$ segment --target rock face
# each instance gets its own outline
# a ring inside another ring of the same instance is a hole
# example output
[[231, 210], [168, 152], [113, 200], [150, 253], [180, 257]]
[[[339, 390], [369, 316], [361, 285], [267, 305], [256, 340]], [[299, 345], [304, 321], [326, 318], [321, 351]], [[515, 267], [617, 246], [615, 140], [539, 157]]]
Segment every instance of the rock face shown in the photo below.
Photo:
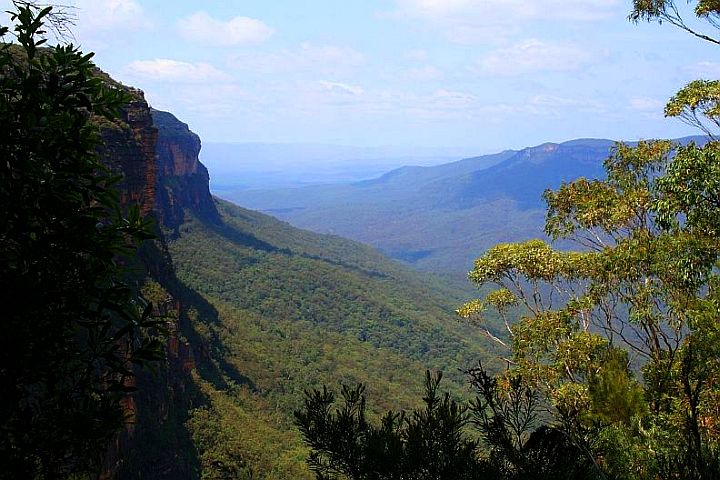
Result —
[[165, 232], [176, 232], [190, 209], [204, 221], [219, 222], [219, 216], [209, 190], [208, 170], [199, 162], [200, 139], [171, 114], [150, 109], [140, 90], [128, 89], [133, 98], [114, 122], [101, 122], [102, 146], [99, 150], [104, 164], [124, 177], [119, 186], [123, 206], [139, 205], [142, 213], [156, 217], [158, 240], [145, 244], [138, 253], [145, 273], [138, 276], [138, 283], [151, 278], [159, 287], [159, 298], [152, 298], [156, 314], [167, 318], [166, 358], [153, 374], [141, 371], [131, 380], [139, 392], [123, 401], [129, 421], [126, 430], [117, 436], [107, 453], [101, 479], [134, 478], [177, 479], [196, 478], [198, 469], [193, 446], [184, 428], [188, 411], [201, 401], [192, 379], [197, 356], [203, 357], [206, 350], [201, 343], [191, 344], [187, 339], [194, 338], [188, 315], [188, 309], [203, 309], [202, 300], [178, 281], [165, 246]]
[[103, 144], [99, 150], [105, 164], [124, 177], [119, 186], [122, 204], [126, 206], [137, 204], [145, 215], [153, 213], [164, 230], [175, 230], [184, 221], [186, 210], [191, 210], [204, 221], [219, 222], [219, 216], [209, 189], [209, 173], [198, 157], [201, 146], [200, 138], [172, 114], [152, 109], [147, 104], [141, 90], [128, 89], [134, 99], [121, 112], [120, 118], [111, 123], [103, 122], [101, 130]]
[[128, 89], [134, 99], [120, 112], [120, 118], [111, 124], [103, 123], [101, 129], [103, 144], [99, 151], [105, 164], [124, 176], [119, 186], [123, 205], [139, 204], [142, 214], [147, 215], [153, 210], [156, 200], [156, 192], [157, 166], [155, 161], [157, 140], [157, 130], [154, 126], [152, 117], [147, 103], [141, 91], [134, 89]]
[[186, 209], [192, 210], [204, 221], [219, 222], [219, 216], [209, 190], [209, 175], [205, 166], [201, 164], [198, 157], [201, 146], [200, 138], [172, 114], [152, 109], [152, 118], [156, 127], [160, 133], [157, 144], [157, 165], [158, 173], [156, 210], [164, 227], [175, 230], [183, 223]]

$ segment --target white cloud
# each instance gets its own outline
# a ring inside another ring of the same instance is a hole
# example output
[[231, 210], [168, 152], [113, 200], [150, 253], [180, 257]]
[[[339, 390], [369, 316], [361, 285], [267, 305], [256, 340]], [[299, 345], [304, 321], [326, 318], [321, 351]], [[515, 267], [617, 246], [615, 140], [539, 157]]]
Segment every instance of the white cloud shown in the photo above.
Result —
[[486, 97], [482, 91], [478, 92], [441, 88], [422, 93], [408, 90], [380, 90], [337, 82], [323, 81], [315, 84], [299, 85], [297, 89], [284, 93], [293, 96], [295, 110], [305, 115], [324, 115], [331, 111], [333, 115], [353, 116], [359, 115], [369, 118], [411, 118], [416, 120], [444, 122], [457, 120], [491, 122], [499, 123], [514, 118], [526, 118], [530, 116], [540, 119], [551, 119], [566, 118], [569, 112], [586, 112], [595, 115], [606, 115], [607, 108], [596, 99], [578, 98], [571, 98], [549, 94], [540, 94], [524, 98], [519, 98], [512, 102], [498, 102]]
[[89, 31], [94, 32], [104, 30], [113, 30], [118, 29], [135, 30], [148, 28], [151, 24], [146, 13], [140, 4], [134, 0], [77, 0], [69, 2], [69, 6], [77, 8], [78, 26], [79, 31]]
[[464, 10], [472, 6], [473, 2], [472, 0], [400, 0], [398, 3], [405, 8], [412, 9], [423, 15], [439, 15], [446, 14], [460, 10]]
[[318, 45], [305, 42], [293, 49], [285, 49], [271, 53], [248, 52], [235, 55], [230, 59], [230, 65], [235, 68], [263, 73], [274, 73], [298, 71], [315, 71], [326, 74], [336, 74], [342, 72], [346, 73], [355, 69], [365, 63], [365, 56], [360, 52], [351, 48], [332, 45]]
[[488, 73], [498, 75], [518, 75], [532, 72], [545, 71], [568, 71], [575, 70], [588, 63], [592, 60], [591, 54], [585, 50], [570, 44], [549, 43], [535, 39], [530, 39], [507, 48], [498, 49], [481, 58], [478, 64], [481, 70]]
[[592, 97], [573, 98], [550, 94], [535, 94], [530, 97], [523, 103], [522, 107], [525, 113], [547, 118], [566, 118], [569, 112], [577, 112], [590, 113], [594, 115], [601, 115], [605, 116], [607, 113], [607, 106], [600, 101]]
[[325, 62], [337, 64], [342, 64], [358, 66], [365, 62], [364, 54], [350, 48], [341, 47], [330, 45], [324, 45], [318, 46], [305, 42], [300, 45], [300, 52], [299, 56], [306, 62]]
[[703, 61], [687, 67], [684, 69], [689, 73], [695, 78], [711, 79], [712, 80], [716, 79], [720, 79], [720, 63], [715, 62]]
[[631, 109], [641, 111], [647, 111], [659, 113], [662, 113], [664, 110], [665, 103], [659, 99], [647, 97], [634, 97], [629, 99], [629, 104]]
[[530, 98], [528, 102], [531, 105], [542, 107], [559, 107], [574, 106], [579, 105], [577, 101], [572, 99], [553, 95], [545, 94], [539, 94]]
[[177, 21], [177, 31], [188, 40], [206, 45], [224, 47], [262, 43], [273, 34], [273, 29], [268, 26], [260, 20], [242, 16], [237, 16], [226, 21], [219, 20], [212, 17], [204, 11], [200, 11]]
[[418, 61], [425, 61], [428, 57], [428, 55], [426, 51], [421, 49], [413, 49], [415, 50], [411, 50], [406, 53], [406, 57], [411, 60]]
[[593, 21], [606, 18], [620, 8], [625, 8], [625, 3], [618, 0], [467, 0], [397, 0], [398, 11], [407, 15], [436, 20], [445, 18], [462, 16], [467, 19], [477, 21], [483, 17], [491, 19], [506, 18], [513, 21], [528, 19], [539, 19]]
[[[146, 100], [155, 108], [170, 111], [183, 120], [206, 121], [205, 125], [212, 131], [218, 128], [217, 122], [225, 122], [230, 119], [237, 120], [238, 112], [243, 109], [252, 108], [254, 100], [249, 94], [238, 85], [229, 83], [220, 84], [214, 83], [205, 83], [201, 84], [179, 84], [155, 86], [149, 86], [145, 91]], [[193, 125], [192, 129], [204, 138], [203, 131], [197, 129], [199, 125]]]
[[227, 82], [233, 80], [230, 76], [207, 63], [190, 63], [167, 59], [152, 59], [154, 60], [134, 61], [127, 66], [127, 70], [130, 75], [141, 79], [162, 82], [187, 84], [188, 83]]
[[475, 96], [468, 93], [443, 89], [439, 89], [433, 92], [432, 96], [437, 99], [447, 100], [454, 101], [462, 103], [467, 103], [471, 102], [475, 100]]
[[620, 12], [624, 17], [626, 5], [620, 0], [396, 0], [396, 9], [389, 13], [392, 17], [414, 21], [421, 21], [441, 31], [449, 40], [461, 43], [474, 43], [500, 40], [522, 30], [523, 25], [537, 21], [585, 22], [602, 20]]
[[414, 81], [420, 81], [424, 82], [442, 80], [445, 75], [442, 71], [437, 68], [433, 66], [422, 66], [424, 67], [411, 68], [405, 71], [405, 75], [409, 80]]
[[346, 83], [327, 81], [323, 80], [318, 83], [326, 90], [333, 93], [339, 93], [353, 95], [360, 95], [364, 93], [364, 89], [360, 86], [345, 84]]

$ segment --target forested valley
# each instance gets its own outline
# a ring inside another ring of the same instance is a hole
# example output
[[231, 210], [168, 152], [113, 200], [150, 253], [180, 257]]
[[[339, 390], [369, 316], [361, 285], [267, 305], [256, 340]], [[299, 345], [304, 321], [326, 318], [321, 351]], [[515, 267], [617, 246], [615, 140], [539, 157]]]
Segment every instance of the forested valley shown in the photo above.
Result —
[[[474, 209], [479, 201], [515, 185], [505, 175], [527, 170], [512, 202], [529, 202], [535, 210], [506, 217], [537, 224], [537, 199], [522, 196], [541, 187], [545, 211], [541, 239], [509, 235], [510, 242], [482, 246], [465, 281], [440, 266], [457, 257], [457, 246], [413, 270], [417, 245], [397, 253], [403, 264], [355, 240], [308, 231], [210, 195], [209, 172], [199, 160], [201, 138], [171, 113], [151, 108], [142, 91], [114, 80], [66, 38], [72, 21], [61, 7], [13, 1], [0, 48], [0, 108], [1, 288], [8, 311], [0, 352], [0, 478], [17, 479], [495, 479], [720, 479], [720, 308], [718, 264], [720, 257], [720, 145], [715, 138], [720, 121], [720, 80], [696, 80], [682, 87], [668, 102], [664, 112], [697, 128], [699, 137], [612, 144], [580, 141], [500, 154], [493, 161], [472, 159], [425, 170], [404, 169], [358, 185], [365, 192], [391, 181], [402, 198], [420, 209], [428, 206], [404, 189], [403, 178], [419, 178], [436, 188], [436, 199]], [[633, 1], [629, 20], [664, 23], [712, 44], [720, 40], [695, 28], [672, 1]], [[720, 8], [714, 1], [691, 1], [695, 18], [704, 27], [716, 29]], [[539, 149], [544, 158], [558, 158], [562, 181], [534, 156]], [[348, 222], [368, 212], [361, 207], [334, 212]], [[588, 177], [573, 173], [583, 162], [591, 166]], [[64, 41], [49, 47], [48, 31]], [[455, 174], [464, 179], [463, 190], [455, 190]], [[594, 150], [609, 151], [601, 165]], [[506, 201], [494, 196], [496, 209]]]

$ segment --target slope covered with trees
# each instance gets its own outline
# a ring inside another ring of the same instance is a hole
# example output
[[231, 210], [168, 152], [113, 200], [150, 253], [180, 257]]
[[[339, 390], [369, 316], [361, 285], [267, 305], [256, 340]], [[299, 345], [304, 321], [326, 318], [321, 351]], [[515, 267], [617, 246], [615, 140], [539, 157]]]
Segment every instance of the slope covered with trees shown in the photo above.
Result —
[[[477, 332], [452, 314], [453, 306], [469, 297], [441, 281], [409, 271], [364, 245], [336, 237], [301, 231], [266, 215], [214, 200], [209, 193], [207, 172], [198, 159], [200, 139], [170, 113], [150, 110], [139, 94], [123, 119], [103, 128], [103, 158], [125, 173], [123, 193], [130, 198], [146, 193], [159, 227], [158, 240], [145, 245], [140, 251], [137, 280], [146, 299], [153, 302], [167, 325], [166, 359], [157, 366], [153, 375], [135, 371], [132, 385], [140, 390], [126, 401], [131, 422], [107, 460], [106, 473], [119, 478], [195, 478], [199, 477], [310, 478], [305, 459], [307, 452], [292, 421], [292, 411], [301, 405], [304, 389], [327, 383], [373, 382], [372, 399], [377, 402], [369, 414], [376, 417], [383, 409], [415, 406], [422, 385], [414, 373], [427, 368], [446, 370], [453, 396], [465, 396], [462, 371], [479, 359], [495, 356], [483, 348]], [[136, 168], [147, 161], [143, 152], [156, 144], [152, 173]]]
[[388, 408], [408, 408], [414, 406], [422, 387], [415, 374], [428, 368], [446, 371], [455, 396], [465, 395], [463, 371], [479, 359], [494, 356], [483, 348], [480, 335], [452, 315], [453, 300], [459, 297], [438, 281], [433, 281], [408, 271], [365, 246], [347, 240], [300, 231], [270, 217], [222, 202], [218, 204], [221, 221], [213, 224], [193, 215], [179, 228], [179, 236], [169, 242], [169, 250], [181, 281], [201, 294], [217, 312], [216, 320], [208, 321], [199, 311], [193, 327], [211, 349], [210, 356], [219, 365], [224, 389], [208, 378], [198, 380], [212, 403], [194, 412], [188, 425], [200, 447], [201, 463], [209, 473], [226, 468], [216, 457], [232, 452], [261, 478], [302, 478], [309, 475], [304, 466], [305, 451], [291, 420], [291, 412], [300, 407], [305, 389], [326, 384], [363, 382], [373, 385], [374, 415]]

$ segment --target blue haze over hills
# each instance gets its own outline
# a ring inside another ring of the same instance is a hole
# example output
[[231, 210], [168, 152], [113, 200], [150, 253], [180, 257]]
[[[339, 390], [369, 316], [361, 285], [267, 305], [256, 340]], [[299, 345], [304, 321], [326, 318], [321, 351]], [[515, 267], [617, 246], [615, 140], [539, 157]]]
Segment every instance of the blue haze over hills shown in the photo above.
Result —
[[[416, 268], [440, 273], [463, 274], [471, 268], [473, 259], [496, 243], [543, 237], [545, 207], [541, 194], [548, 188], [554, 189], [579, 177], [604, 178], [603, 161], [607, 158], [614, 144], [610, 139], [578, 139], [560, 143], [548, 143], [516, 151], [512, 150], [431, 166], [406, 166], [392, 170], [376, 178], [348, 183], [334, 183], [287, 188], [234, 188], [231, 184], [215, 190], [216, 194], [245, 207], [266, 212], [299, 227], [323, 233], [331, 233], [370, 244], [390, 256], [410, 264]], [[704, 137], [688, 137], [679, 140], [682, 144], [689, 141], [704, 142]]]
[[469, 156], [473, 152], [466, 148], [361, 147], [315, 144], [223, 143], [204, 142], [200, 159], [213, 173], [212, 189], [217, 193], [227, 190], [296, 187], [318, 184], [348, 183], [377, 177], [393, 169], [406, 165], [419, 165], [423, 166], [443, 164]]

